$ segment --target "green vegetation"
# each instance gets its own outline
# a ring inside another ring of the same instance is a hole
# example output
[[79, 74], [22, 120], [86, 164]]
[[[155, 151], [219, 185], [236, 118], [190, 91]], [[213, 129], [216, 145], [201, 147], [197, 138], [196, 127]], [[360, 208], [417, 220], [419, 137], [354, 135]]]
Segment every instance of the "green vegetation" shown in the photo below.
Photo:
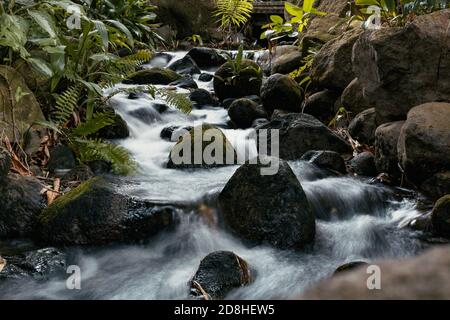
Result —
[[235, 29], [241, 27], [247, 23], [250, 17], [253, 10], [253, 0], [217, 0], [217, 10], [215, 16], [220, 18], [219, 22], [220, 26], [220, 29], [227, 33], [227, 38], [229, 38]]

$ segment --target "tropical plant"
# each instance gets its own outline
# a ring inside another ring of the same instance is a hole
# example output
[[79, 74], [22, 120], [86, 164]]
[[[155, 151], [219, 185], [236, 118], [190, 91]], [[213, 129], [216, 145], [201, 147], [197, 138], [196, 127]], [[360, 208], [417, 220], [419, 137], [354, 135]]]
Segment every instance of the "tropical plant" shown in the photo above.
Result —
[[250, 17], [253, 10], [253, 0], [217, 0], [217, 9], [214, 16], [220, 18], [218, 22], [222, 30], [228, 33], [228, 38], [233, 32], [233, 28], [235, 29], [241, 27], [247, 23]]
[[194, 44], [195, 45], [199, 44], [197, 45], [203, 46], [203, 40], [201, 36], [197, 34], [193, 34], [193, 35], [186, 38], [186, 40]]

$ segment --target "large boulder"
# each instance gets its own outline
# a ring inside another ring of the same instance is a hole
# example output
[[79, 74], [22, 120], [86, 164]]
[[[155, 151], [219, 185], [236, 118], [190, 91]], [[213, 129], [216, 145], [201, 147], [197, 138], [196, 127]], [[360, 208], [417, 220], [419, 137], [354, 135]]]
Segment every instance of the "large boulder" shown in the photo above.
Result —
[[232, 62], [227, 62], [218, 69], [215, 74], [213, 83], [215, 92], [220, 101], [222, 101], [228, 98], [239, 98], [251, 95], [259, 95], [262, 82], [262, 72], [260, 67], [256, 63], [251, 60], [243, 59], [241, 63], [241, 71], [238, 75], [233, 73], [233, 69]]
[[368, 266], [361, 266], [357, 269], [340, 274], [324, 280], [309, 289], [302, 295], [298, 298], [308, 300], [345, 299], [354, 300], [391, 299], [395, 300], [402, 299], [412, 300], [433, 299], [450, 299], [450, 274], [448, 271], [450, 268], [450, 246], [440, 246], [432, 249], [417, 257], [398, 260], [375, 261], [373, 264], [379, 267], [381, 271], [381, 288], [374, 290], [369, 289], [367, 284], [372, 282], [368, 278], [375, 275], [372, 272], [368, 274]]
[[376, 168], [374, 155], [370, 152], [369, 151], [365, 151], [365, 152], [360, 153], [353, 158], [349, 161], [349, 166], [352, 171], [356, 174], [360, 176], [376, 176], [377, 174], [377, 170]]
[[339, 94], [333, 91], [327, 89], [313, 94], [306, 99], [305, 104], [303, 108], [303, 112], [312, 115], [320, 120], [324, 122], [334, 117], [336, 113], [335, 110], [335, 104], [339, 97]]
[[358, 114], [356, 116], [350, 123], [348, 127], [349, 132], [352, 137], [362, 143], [370, 145], [374, 143], [375, 137], [375, 132], [377, 128], [376, 121], [376, 113], [375, 108], [371, 108], [365, 110]]
[[377, 128], [375, 132], [375, 162], [378, 172], [390, 173], [392, 176], [397, 177], [401, 174], [398, 165], [398, 157], [397, 146], [401, 130], [404, 124], [404, 121], [397, 121], [395, 122], [385, 123]]
[[51, 150], [50, 154], [50, 158], [47, 164], [47, 169], [52, 173], [59, 170], [64, 170], [71, 169], [75, 168], [76, 164], [76, 157], [73, 151], [68, 146], [62, 145], [57, 145]]
[[438, 172], [433, 174], [420, 184], [419, 189], [426, 195], [435, 200], [447, 194], [450, 194], [450, 170], [444, 171]]
[[355, 77], [355, 76], [352, 70], [352, 49], [354, 44], [361, 34], [363, 30], [358, 28], [348, 31], [337, 38], [327, 42], [315, 56], [311, 68], [311, 78], [315, 86], [322, 88], [334, 89], [338, 91], [346, 88]]
[[181, 130], [177, 133], [180, 137], [177, 143], [170, 152], [167, 168], [176, 169], [211, 168], [234, 164], [236, 159], [235, 150], [221, 130], [212, 125], [204, 124], [187, 130]]
[[[279, 130], [279, 157], [286, 160], [293, 160], [300, 159], [307, 151], [314, 150], [325, 150], [334, 151], [340, 153], [351, 153], [351, 147], [344, 139], [330, 129], [317, 119], [308, 114], [302, 114], [291, 113], [273, 118], [268, 124], [259, 127], [259, 129], [274, 129]], [[272, 137], [269, 130], [267, 143], [270, 148]], [[258, 137], [261, 137], [261, 132], [258, 132]]]
[[225, 298], [232, 290], [249, 284], [252, 280], [252, 275], [247, 262], [232, 252], [226, 251], [216, 251], [206, 256], [200, 263], [200, 265], [190, 284], [192, 297], [197, 299], [212, 300], [220, 300]]
[[37, 179], [30, 177], [24, 177], [14, 174], [10, 174], [0, 183], [0, 239], [4, 238], [19, 237], [26, 237], [31, 235], [34, 230], [36, 218], [44, 208], [44, 201], [41, 195], [42, 185]]
[[186, 54], [191, 57], [200, 68], [208, 68], [217, 67], [223, 65], [227, 61], [216, 49], [203, 47], [194, 47]]
[[111, 125], [104, 127], [97, 132], [96, 136], [101, 139], [113, 140], [114, 139], [124, 139], [129, 137], [130, 133], [128, 126], [125, 120], [111, 108], [106, 108], [114, 114], [114, 121]]
[[228, 114], [231, 120], [238, 128], [245, 129], [250, 128], [255, 120], [262, 118], [267, 118], [267, 114], [265, 113], [264, 109], [255, 102], [249, 99], [243, 98], [234, 101], [231, 105], [228, 110]]
[[347, 173], [345, 162], [341, 155], [339, 153], [332, 151], [316, 151], [312, 150], [307, 152], [302, 156], [301, 160], [306, 161], [312, 163], [320, 168], [331, 170], [338, 173], [345, 174]]
[[445, 170], [450, 170], [450, 103], [428, 103], [413, 108], [409, 111], [407, 120], [402, 128], [398, 143], [398, 154], [399, 160], [409, 180], [418, 182], [422, 182], [434, 173]]
[[358, 78], [354, 78], [350, 83], [343, 91], [341, 97], [341, 103], [347, 111], [355, 115], [371, 107], [367, 97], [366, 96], [361, 83]]
[[450, 18], [450, 8], [429, 14], [416, 17], [413, 22], [408, 24], [404, 27], [383, 28], [379, 30], [366, 31], [355, 44], [353, 58], [354, 71], [362, 85], [365, 94], [377, 112], [377, 120], [379, 124], [392, 121], [405, 119], [408, 112], [412, 107], [428, 102], [437, 101], [450, 101], [450, 77], [446, 76], [450, 73], [450, 61], [448, 57], [450, 50], [450, 42], [448, 38], [448, 22]]
[[[305, 194], [296, 176], [286, 161], [272, 157], [260, 156], [255, 164], [248, 162], [240, 167], [228, 182], [220, 194], [218, 200], [220, 213], [226, 225], [236, 234], [244, 239], [254, 243], [267, 243], [280, 248], [302, 248], [313, 242], [315, 234], [315, 218]], [[272, 175], [265, 175], [261, 169], [267, 167], [268, 161], [279, 164], [278, 171]]]
[[288, 76], [279, 74], [274, 74], [268, 78], [261, 88], [261, 97], [264, 108], [268, 114], [272, 114], [273, 111], [277, 109], [290, 111], [293, 112], [301, 112], [301, 105], [303, 101], [303, 96], [302, 91], [297, 82], [296, 82]]
[[182, 58], [171, 63], [168, 67], [168, 69], [172, 70], [178, 73], [178, 74], [187, 75], [200, 74], [201, 72], [200, 68], [198, 66], [191, 56], [187, 55]]
[[136, 72], [132, 75], [126, 80], [124, 80], [124, 83], [129, 84], [144, 85], [148, 84], [161, 85], [167, 85], [181, 78], [182, 76], [176, 72], [170, 69], [166, 69], [157, 67], [152, 67], [154, 68], [140, 70]]
[[115, 242], [142, 241], [173, 225], [175, 220], [175, 209], [169, 206], [157, 205], [144, 201], [139, 201], [114, 191], [114, 185], [105, 179], [98, 177], [89, 180], [54, 201], [38, 218], [38, 227], [37, 240], [54, 245], [101, 245]]
[[189, 95], [189, 99], [193, 102], [194, 102], [196, 107], [210, 106], [214, 106], [217, 102], [216, 101], [212, 95], [208, 90], [200, 88], [201, 89], [196, 89], [191, 91]]
[[268, 50], [264, 51], [261, 55], [257, 57], [257, 62], [262, 68], [265, 74], [268, 75], [278, 73], [282, 74], [286, 74], [291, 72], [299, 68], [302, 64], [302, 59], [301, 52], [298, 46], [290, 45], [280, 45], [273, 48], [271, 52]]
[[436, 203], [431, 214], [432, 224], [434, 232], [440, 235], [450, 238], [450, 194], [439, 199]]

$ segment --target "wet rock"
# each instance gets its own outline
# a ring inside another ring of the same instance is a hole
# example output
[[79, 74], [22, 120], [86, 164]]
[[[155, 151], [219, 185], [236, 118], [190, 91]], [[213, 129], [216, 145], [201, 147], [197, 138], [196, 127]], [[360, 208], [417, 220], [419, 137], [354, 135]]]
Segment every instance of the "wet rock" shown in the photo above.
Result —
[[362, 29], [354, 29], [346, 32], [337, 38], [327, 42], [315, 56], [311, 68], [311, 77], [313, 84], [320, 88], [334, 89], [338, 91], [346, 88], [355, 77], [355, 76], [352, 70], [352, 48], [356, 41], [362, 33]]
[[259, 118], [263, 118], [268, 117], [262, 107], [258, 106], [256, 103], [251, 100], [244, 98], [240, 99], [236, 99], [231, 105], [228, 110], [228, 114], [233, 123], [239, 128], [244, 129], [250, 128], [255, 120]]
[[172, 60], [173, 56], [171, 54], [164, 52], [159, 52], [155, 53], [149, 63], [152, 67], [158, 67], [162, 68], [166, 67], [168, 63]]
[[136, 100], [142, 98], [143, 98], [146, 96], [142, 93], [131, 92], [130, 94], [129, 92], [128, 99], [132, 100]]
[[333, 91], [329, 90], [324, 90], [311, 95], [307, 99], [303, 111], [305, 113], [312, 115], [322, 121], [326, 121], [334, 117], [336, 113], [335, 112], [335, 104], [338, 98], [339, 98], [339, 94]]
[[351, 271], [356, 269], [362, 266], [368, 266], [368, 263], [363, 261], [355, 261], [347, 263], [346, 263], [340, 266], [336, 269], [334, 273], [335, 275], [340, 274], [344, 272]]
[[404, 121], [398, 121], [396, 122], [386, 123], [380, 126], [376, 129], [375, 136], [375, 161], [376, 167], [378, 172], [382, 173], [382, 172], [391, 174], [392, 176], [397, 177], [400, 175], [398, 164], [398, 160], [397, 145], [401, 130], [404, 124]]
[[216, 50], [211, 48], [201, 47], [195, 47], [190, 50], [187, 54], [189, 56], [193, 59], [200, 68], [206, 68], [217, 67], [222, 65], [226, 63], [226, 59]]
[[[176, 169], [210, 168], [234, 164], [236, 159], [235, 151], [233, 147], [220, 129], [215, 126], [207, 124], [202, 124], [204, 125], [197, 126], [184, 133], [180, 138], [177, 143], [172, 149], [169, 155], [169, 159], [167, 164], [167, 168]], [[200, 147], [197, 161], [195, 155], [197, 148], [195, 148], [196, 141], [201, 144], [201, 150]], [[232, 160], [232, 163], [230, 163], [226, 160]], [[212, 138], [206, 136], [211, 134]], [[172, 139], [174, 138], [172, 134]]]
[[202, 89], [194, 89], [189, 95], [189, 99], [195, 103], [197, 107], [209, 106], [213, 106], [216, 105], [216, 102], [212, 95], [208, 90]]
[[114, 191], [114, 185], [103, 178], [98, 177], [90, 179], [68, 193], [58, 198], [47, 208], [41, 214], [38, 219], [38, 231], [36, 236], [38, 241], [55, 245], [101, 245], [116, 242], [124, 242], [145, 240], [173, 225], [175, 220], [175, 208], [168, 206], [158, 205], [145, 201], [140, 201]]
[[297, 46], [293, 46], [295, 49], [287, 53], [277, 56], [272, 59], [272, 63], [270, 73], [273, 74], [287, 74], [300, 68], [303, 64], [303, 58], [302, 54], [300, 50]]
[[297, 82], [285, 75], [275, 74], [268, 78], [261, 88], [261, 98], [263, 106], [267, 113], [271, 115], [274, 110], [279, 109], [294, 112], [301, 112], [301, 106], [303, 99], [303, 97], [301, 89]]
[[158, 84], [163, 85], [167, 85], [181, 78], [181, 75], [170, 69], [166, 69], [154, 67], [150, 69], [139, 70], [135, 73], [128, 79], [123, 82], [129, 84], [143, 85], [148, 84], [152, 84], [156, 85]]
[[[315, 218], [301, 185], [287, 162], [283, 160], [271, 157], [260, 157], [257, 164], [246, 163], [239, 168], [228, 182], [220, 194], [218, 200], [220, 213], [227, 227], [240, 237], [254, 243], [268, 243], [279, 248], [303, 248], [313, 242], [315, 235]], [[272, 161], [272, 165], [278, 163], [279, 167], [277, 173], [270, 175], [260, 169], [268, 167], [262, 163]]]
[[444, 236], [450, 238], [450, 194], [445, 196], [444, 196], [437, 201], [433, 209], [431, 214], [431, 218], [433, 230], [437, 235]]
[[191, 75], [187, 75], [169, 84], [169, 85], [174, 86], [185, 89], [197, 89], [198, 87], [197, 83], [194, 80]]
[[199, 81], [205, 82], [209, 82], [213, 80], [214, 76], [214, 75], [207, 73], [202, 73], [199, 77]]
[[450, 268], [450, 246], [440, 246], [427, 251], [419, 256], [406, 259], [396, 260], [374, 261], [373, 264], [378, 266], [381, 270], [381, 289], [377, 290], [372, 290], [368, 289], [367, 284], [368, 276], [367, 269], [363, 267], [326, 279], [309, 289], [298, 298], [303, 299], [335, 299], [339, 300], [344, 299], [356, 299], [360, 300], [385, 299], [393, 300], [400, 299], [417, 300], [426, 299], [450, 299], [450, 274], [448, 271]]
[[[334, 151], [340, 153], [350, 153], [351, 149], [350, 145], [336, 133], [332, 131], [317, 119], [308, 114], [303, 114], [292, 113], [272, 119], [267, 125], [260, 127], [260, 129], [275, 129], [279, 130], [279, 153], [281, 158], [287, 160], [293, 160], [300, 159], [307, 151], [314, 150], [325, 150]], [[268, 147], [270, 147], [272, 137], [268, 133]]]
[[366, 151], [357, 155], [349, 161], [349, 166], [354, 173], [360, 176], [366, 176], [370, 177], [378, 175], [377, 174], [377, 170], [375, 164], [375, 158], [373, 154], [370, 152]]
[[268, 124], [269, 122], [269, 120], [265, 118], [258, 118], [260, 119], [255, 119], [252, 124], [252, 128], [258, 129], [264, 125]]
[[372, 108], [365, 110], [358, 114], [350, 123], [348, 128], [350, 135], [361, 143], [372, 145], [375, 140], [375, 132], [377, 128], [376, 121], [376, 115], [375, 108]]
[[13, 279], [33, 278], [35, 280], [47, 280], [56, 275], [61, 275], [66, 274], [66, 265], [67, 255], [55, 248], [45, 248], [40, 250], [30, 251], [19, 255], [11, 256], [5, 256], [5, 265], [2, 271], [0, 269], [0, 280]]
[[423, 182], [420, 184], [419, 189], [425, 194], [432, 199], [435, 200], [447, 194], [450, 194], [450, 171], [443, 171], [434, 174], [429, 177]]
[[152, 106], [157, 112], [161, 114], [166, 112], [170, 109], [168, 105], [163, 103], [153, 103]]
[[42, 185], [37, 179], [30, 177], [24, 177], [14, 174], [9, 174], [0, 185], [0, 239], [16, 237], [26, 237], [33, 233], [36, 217], [40, 214], [44, 207], [43, 199], [40, 193], [42, 189]]
[[341, 103], [347, 111], [352, 113], [354, 115], [358, 114], [363, 111], [371, 108], [370, 103], [364, 93], [362, 85], [358, 78], [354, 78], [350, 83], [343, 91], [341, 97]]
[[178, 74], [187, 75], [200, 74], [201, 72], [200, 68], [197, 65], [193, 59], [188, 55], [187, 55], [181, 59], [175, 61], [168, 66], [168, 69], [172, 70], [178, 73]]
[[200, 265], [190, 284], [192, 297], [197, 299], [212, 300], [210, 299], [217, 300], [225, 299], [228, 294], [233, 290], [249, 284], [252, 280], [252, 275], [247, 262], [232, 252], [226, 251], [216, 251], [206, 256], [200, 263]]
[[75, 156], [73, 152], [69, 147], [62, 145], [58, 145], [52, 149], [50, 153], [50, 158], [47, 167], [50, 172], [54, 172], [58, 170], [73, 169], [76, 165], [76, 160]]
[[188, 131], [192, 129], [194, 127], [190, 126], [183, 127], [177, 126], [170, 126], [162, 129], [160, 136], [161, 138], [168, 141], [176, 142], [179, 140], [172, 139], [173, 134], [178, 131], [180, 130], [184, 130]]
[[309, 162], [314, 164], [320, 168], [327, 169], [343, 174], [347, 173], [345, 162], [339, 153], [331, 151], [313, 151], [313, 150], [305, 153], [301, 158], [301, 160]]
[[112, 167], [111, 163], [104, 160], [96, 160], [92, 161], [89, 161], [87, 164], [95, 175], [100, 175], [107, 174], [112, 172]]
[[130, 113], [128, 114], [144, 123], [149, 124], [156, 121], [161, 119], [160, 115], [157, 111], [152, 108], [148, 107], [143, 107], [138, 109], [128, 112]]
[[10, 153], [5, 149], [1, 147], [0, 148], [0, 184], [2, 183], [8, 174], [12, 164], [12, 161]]
[[450, 18], [450, 8], [419, 16], [404, 27], [384, 28], [373, 31], [366, 31], [356, 43], [354, 49], [354, 71], [361, 82], [365, 93], [377, 113], [377, 122], [380, 124], [391, 121], [404, 120], [409, 110], [413, 107], [427, 102], [438, 101], [450, 101], [450, 77], [442, 75], [450, 74], [450, 63], [447, 55], [450, 50], [450, 41], [448, 41], [448, 22]]
[[82, 164], [84, 165], [79, 165], [77, 166], [73, 169], [63, 176], [61, 180], [64, 182], [68, 182], [79, 181], [83, 182], [88, 180], [94, 176], [93, 172], [89, 166]]
[[439, 103], [428, 103], [412, 108], [409, 112], [405, 123], [402, 128], [398, 143], [398, 152], [399, 160], [409, 180], [417, 183], [421, 183], [431, 175], [440, 171], [450, 170], [450, 103]]
[[244, 59], [241, 64], [242, 71], [239, 76], [235, 77], [233, 73], [231, 64], [228, 62], [222, 65], [216, 72], [214, 78], [214, 90], [220, 101], [222, 101], [228, 98], [239, 98], [251, 95], [259, 95], [262, 82], [262, 73], [260, 67], [254, 62], [252, 60]]
[[124, 139], [129, 137], [130, 133], [129, 129], [124, 119], [118, 114], [114, 111], [115, 116], [114, 117], [114, 122], [112, 125], [105, 127], [101, 129], [97, 132], [97, 137], [101, 139], [111, 140], [118, 139]]

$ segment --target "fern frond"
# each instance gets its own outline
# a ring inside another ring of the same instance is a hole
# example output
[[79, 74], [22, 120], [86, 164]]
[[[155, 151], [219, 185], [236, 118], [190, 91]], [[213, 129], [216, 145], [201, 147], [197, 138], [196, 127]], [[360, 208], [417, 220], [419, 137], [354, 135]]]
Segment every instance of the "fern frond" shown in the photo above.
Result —
[[238, 27], [246, 23], [250, 17], [253, 10], [253, 0], [217, 0], [217, 11], [215, 12], [215, 16], [220, 17], [220, 24], [223, 29], [227, 28], [228, 26], [233, 25]]
[[114, 114], [111, 112], [100, 112], [94, 114], [92, 118], [82, 123], [71, 131], [71, 136], [82, 137], [87, 137], [97, 132], [103, 128], [114, 124]]
[[102, 160], [111, 164], [114, 173], [122, 175], [126, 175], [134, 172], [137, 167], [135, 162], [129, 153], [125, 148], [95, 139], [85, 139], [77, 138], [72, 140], [71, 139], [71, 144], [77, 155], [80, 162], [84, 163], [97, 160]]
[[61, 126], [68, 121], [72, 115], [74, 111], [78, 106], [78, 100], [82, 90], [82, 86], [79, 84], [74, 84], [64, 91], [63, 93], [59, 94], [56, 100], [55, 110], [52, 115], [52, 121]]
[[171, 90], [159, 89], [158, 88], [158, 93], [164, 98], [168, 105], [172, 106], [185, 113], [188, 114], [192, 111], [192, 103], [185, 94], [175, 92]]

